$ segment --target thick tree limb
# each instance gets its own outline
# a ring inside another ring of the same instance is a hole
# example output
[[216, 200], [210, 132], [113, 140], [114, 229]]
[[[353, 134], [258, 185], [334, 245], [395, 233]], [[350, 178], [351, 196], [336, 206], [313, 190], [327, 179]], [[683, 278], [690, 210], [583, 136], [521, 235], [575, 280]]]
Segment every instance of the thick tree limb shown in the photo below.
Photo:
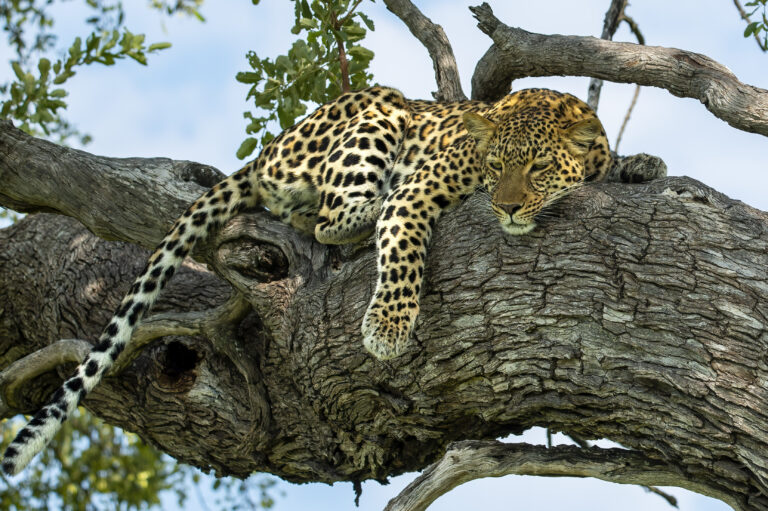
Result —
[[[338, 248], [320, 245], [259, 211], [240, 214], [200, 250], [224, 283], [200, 264], [187, 263], [164, 293], [156, 313], [211, 309], [225, 302], [234, 286], [257, 311], [197, 337], [166, 337], [153, 342], [120, 376], [107, 378], [86, 400], [84, 405], [111, 423], [125, 427], [182, 461], [223, 474], [245, 475], [264, 470], [293, 481], [383, 480], [392, 475], [423, 468], [440, 458], [452, 440], [490, 439], [539, 425], [585, 439], [609, 438], [675, 470], [742, 509], [768, 510], [768, 402], [766, 352], [768, 345], [768, 216], [688, 178], [670, 178], [643, 185], [598, 184], [578, 189], [561, 203], [561, 216], [543, 221], [540, 229], [524, 237], [505, 237], [491, 213], [487, 198], [478, 194], [439, 221], [430, 251], [420, 319], [408, 351], [386, 364], [368, 357], [360, 342], [359, 325], [374, 285], [375, 263], [371, 245]], [[147, 253], [135, 246], [101, 241], [68, 217], [34, 215], [0, 232], [0, 369], [62, 338], [95, 339], [145, 259]], [[77, 194], [59, 193], [53, 208], [46, 205], [54, 190], [76, 190], [88, 183], [109, 197], [102, 210], [85, 213], [84, 220], [143, 243], [161, 237], [190, 185], [182, 182], [177, 193], [169, 173], [151, 173], [158, 161], [135, 159], [130, 172], [111, 159], [75, 152], [58, 155], [86, 173], [51, 172], [59, 165], [25, 147], [39, 142], [21, 138], [7, 124], [0, 126], [0, 171], [6, 176], [30, 175], [47, 184], [36, 192], [17, 178], [0, 181], [0, 205], [22, 204], [77, 213], [87, 201]], [[12, 413], [37, 408], [69, 368], [61, 367], [25, 384]], [[150, 175], [141, 191], [118, 185], [133, 173]], [[138, 194], [161, 198], [147, 210], [134, 207]], [[127, 208], [143, 224], [141, 230], [124, 225]]]
[[479, 478], [518, 475], [592, 477], [609, 482], [647, 486], [658, 484], [677, 486], [717, 498], [731, 505], [735, 511], [746, 511], [739, 501], [730, 498], [729, 494], [700, 484], [675, 467], [658, 460], [648, 458], [641, 453], [618, 448], [604, 449], [593, 447], [587, 449], [574, 446], [558, 446], [550, 448], [525, 444], [514, 444], [489, 441], [462, 441], [450, 445], [444, 457], [429, 467], [386, 506], [384, 511], [423, 511], [436, 499], [459, 485]]
[[441, 26], [434, 23], [428, 18], [409, 0], [383, 0], [387, 8], [404, 22], [411, 32], [427, 49], [433, 64], [438, 91], [432, 94], [437, 101], [456, 101], [468, 99], [462, 89], [458, 69], [451, 45]]
[[507, 93], [513, 80], [521, 77], [561, 75], [589, 76], [622, 83], [628, 83], [665, 88], [675, 96], [695, 98], [702, 102], [709, 111], [735, 128], [768, 136], [768, 91], [740, 82], [734, 74], [724, 66], [704, 55], [677, 49], [607, 41], [588, 37], [537, 34], [506, 26], [495, 17], [487, 3], [472, 9], [481, 30], [492, 38], [494, 43], [478, 64], [472, 79], [473, 99], [494, 100]]
[[[165, 158], [111, 158], [99, 157], [32, 137], [13, 127], [10, 121], [0, 119], [0, 200], [3, 206], [24, 213], [49, 212], [67, 215], [78, 219], [93, 232], [104, 239], [135, 242], [146, 248], [154, 248], [177, 216], [206, 189], [222, 179], [224, 175], [212, 167], [185, 161], [176, 161]], [[133, 200], [118, 204], [111, 202], [111, 194], [117, 190], [124, 196], [133, 196]]]
[[228, 325], [239, 322], [248, 312], [247, 303], [239, 294], [236, 294], [221, 306], [204, 311], [194, 311], [178, 313], [166, 313], [156, 314], [140, 324], [133, 335], [131, 344], [127, 346], [111, 370], [111, 374], [118, 374], [131, 364], [150, 342], [161, 337], [176, 336], [192, 336], [205, 334], [209, 339], [213, 339], [227, 330]]

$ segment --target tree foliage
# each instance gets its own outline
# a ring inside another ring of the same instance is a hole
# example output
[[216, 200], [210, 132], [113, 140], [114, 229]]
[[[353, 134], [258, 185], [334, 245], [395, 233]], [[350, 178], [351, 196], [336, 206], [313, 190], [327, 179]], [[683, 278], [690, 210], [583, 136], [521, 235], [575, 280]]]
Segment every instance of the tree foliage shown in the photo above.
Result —
[[[197, 469], [176, 463], [172, 458], [147, 445], [136, 435], [111, 426], [81, 408], [63, 424], [61, 432], [31, 465], [25, 475], [12, 481], [0, 472], [0, 509], [12, 511], [33, 509], [105, 510], [141, 510], [161, 507], [163, 493], [173, 493], [180, 508], [186, 503], [190, 486], [202, 484], [201, 474]], [[275, 502], [270, 492], [276, 481], [272, 478], [261, 475], [255, 475], [245, 480], [219, 478], [211, 482], [211, 492], [218, 510], [254, 510], [271, 508]], [[2, 445], [9, 444], [25, 421], [16, 418], [4, 422], [2, 430]]]
[[768, 0], [751, 0], [745, 4], [746, 8], [751, 9], [750, 13], [743, 10], [738, 2], [736, 4], [742, 16], [748, 24], [744, 32], [744, 37], [747, 38], [753, 36], [762, 51], [768, 52], [768, 18], [767, 11], [768, 5]]
[[250, 136], [243, 141], [237, 152], [237, 157], [243, 160], [276, 136], [269, 128], [278, 122], [280, 130], [293, 126], [297, 118], [305, 114], [309, 104], [321, 105], [344, 91], [364, 88], [370, 85], [373, 77], [368, 71], [374, 53], [360, 44], [368, 30], [374, 30], [374, 22], [358, 9], [363, 0], [293, 0], [295, 5], [295, 19], [291, 32], [299, 36], [285, 55], [261, 58], [253, 50], [246, 55], [251, 70], [239, 73], [236, 80], [251, 85], [247, 99], [252, 98], [258, 113], [245, 112], [244, 116], [248, 121], [246, 132]]
[[[107, 509], [131, 510], [146, 509], [160, 504], [160, 492], [175, 489], [180, 506], [187, 496], [179, 489], [184, 481], [185, 470], [170, 459], [143, 443], [136, 435], [122, 432], [81, 409], [63, 425], [63, 431], [40, 456], [40, 460], [31, 465], [27, 474], [12, 483], [3, 475], [0, 508], [9, 510], [38, 509]], [[12, 419], [5, 424], [2, 431], [4, 445], [9, 443], [22, 425], [22, 421]], [[71, 467], [65, 472], [61, 466]]]
[[[89, 34], [77, 37], [63, 48], [58, 45], [58, 38], [54, 31], [55, 21], [50, 12], [53, 1], [41, 0], [8, 0], [0, 4], [0, 17], [10, 45], [15, 54], [10, 63], [14, 72], [13, 80], [0, 85], [0, 116], [19, 121], [21, 129], [33, 135], [56, 139], [62, 144], [72, 137], [78, 137], [81, 143], [87, 143], [91, 137], [80, 133], [61, 115], [66, 106], [66, 92], [64, 85], [81, 67], [94, 64], [110, 66], [121, 60], [129, 58], [143, 65], [147, 64], [148, 55], [170, 47], [170, 43], [164, 42], [146, 44], [144, 34], [133, 34], [125, 25], [125, 16], [121, 1], [85, 0], [91, 11], [85, 22], [92, 28]], [[156, 8], [170, 8], [163, 2], [158, 1], [151, 4]], [[179, 2], [189, 8], [197, 3]], [[54, 57], [65, 49], [64, 57]]]

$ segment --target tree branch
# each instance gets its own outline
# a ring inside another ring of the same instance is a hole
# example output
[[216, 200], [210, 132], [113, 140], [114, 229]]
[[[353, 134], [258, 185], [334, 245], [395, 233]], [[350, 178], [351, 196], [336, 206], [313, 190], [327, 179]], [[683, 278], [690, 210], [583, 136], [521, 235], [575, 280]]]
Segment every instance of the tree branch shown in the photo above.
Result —
[[725, 491], [705, 487], [676, 468], [661, 461], [652, 459], [639, 452], [616, 448], [604, 449], [594, 447], [586, 449], [574, 446], [557, 446], [550, 448], [525, 444], [490, 441], [462, 441], [450, 445], [445, 454], [440, 460], [427, 468], [396, 497], [389, 502], [384, 511], [423, 511], [437, 498], [458, 486], [475, 479], [516, 475], [590, 477], [614, 483], [639, 485], [648, 487], [660, 484], [678, 486], [722, 500], [732, 506], [735, 511], [747, 511], [742, 502], [733, 498]]
[[15, 397], [19, 392], [22, 385], [35, 378], [64, 364], [73, 362], [78, 364], [90, 351], [92, 346], [85, 341], [77, 339], [62, 339], [54, 343], [24, 357], [14, 362], [0, 373], [0, 389], [3, 393], [0, 397], [0, 416], [5, 416], [12, 409], [19, 406], [19, 400]]
[[[10, 121], [0, 119], [0, 202], [5, 207], [26, 213], [47, 212], [62, 214], [76, 218], [102, 239], [135, 242], [146, 248], [154, 248], [160, 241], [172, 222], [191, 202], [225, 176], [212, 167], [196, 163], [165, 158], [111, 158], [97, 156], [32, 137], [15, 128]], [[119, 202], [113, 202], [114, 192], [123, 199]]]
[[768, 136], [768, 91], [742, 83], [726, 67], [703, 55], [678, 49], [605, 41], [589, 37], [534, 34], [518, 28], [509, 28], [496, 18], [487, 3], [471, 9], [478, 21], [479, 28], [493, 39], [494, 43], [478, 64], [472, 79], [473, 99], [494, 100], [507, 93], [513, 80], [521, 77], [563, 75], [590, 76], [620, 83], [628, 83], [665, 88], [675, 96], [695, 98], [702, 102], [711, 113], [738, 129]]
[[337, 13], [333, 9], [332, 5], [328, 5], [332, 29], [338, 32], [333, 34], [337, 45], [338, 56], [340, 67], [341, 80], [340, 87], [342, 93], [346, 93], [351, 91], [348, 62], [344, 46], [344, 42], [338, 34], [341, 29], [341, 27], [347, 19], [354, 11], [359, 4], [361, 0], [358, 0], [351, 8], [348, 16], [347, 16], [340, 22], [337, 17]]
[[[624, 13], [627, 4], [627, 0], [612, 0], [605, 16], [603, 29], [601, 35], [601, 39], [606, 40], [611, 40], [617, 29], [620, 21]], [[601, 89], [603, 82], [601, 79], [593, 78], [590, 82], [588, 90], [588, 96], [587, 103], [593, 110], [597, 111]]]
[[433, 95], [437, 101], [457, 101], [467, 99], [462, 89], [458, 69], [450, 43], [441, 26], [433, 23], [409, 0], [384, 0], [385, 6], [404, 22], [411, 32], [427, 49], [432, 60], [438, 89]]
[[154, 315], [141, 323], [136, 330], [131, 341], [111, 370], [111, 375], [117, 375], [133, 362], [150, 342], [161, 337], [174, 336], [191, 336], [205, 334], [209, 339], [214, 339], [230, 325], [239, 323], [248, 311], [249, 307], [240, 294], [235, 293], [229, 300], [220, 306], [203, 311], [195, 311], [176, 313], [169, 312]]
[[[677, 507], [677, 501], [675, 497], [663, 491], [656, 487], [651, 486], [641, 485], [647, 491], [658, 495], [669, 503], [672, 507]], [[566, 435], [568, 438], [581, 448], [586, 449], [593, 446], [587, 441], [575, 435]], [[547, 428], [547, 447], [552, 447], [551, 435], [551, 431]]]
[[641, 87], [638, 84], [635, 88], [630, 104], [623, 120], [616, 138], [616, 140], [611, 149], [617, 153], [618, 153], [621, 141], [625, 130], [630, 118], [632, 112], [637, 103]]
[[[639, 95], [641, 86], [636, 84], [634, 93], [631, 102], [616, 138], [616, 141], [613, 147], [613, 150], [618, 153], [618, 149], [624, 132], [633, 110], [636, 105]], [[621, 20], [628, 24], [632, 32], [636, 37], [640, 45], [645, 45], [645, 40], [643, 35], [634, 19], [628, 16], [624, 13], [622, 13]]]

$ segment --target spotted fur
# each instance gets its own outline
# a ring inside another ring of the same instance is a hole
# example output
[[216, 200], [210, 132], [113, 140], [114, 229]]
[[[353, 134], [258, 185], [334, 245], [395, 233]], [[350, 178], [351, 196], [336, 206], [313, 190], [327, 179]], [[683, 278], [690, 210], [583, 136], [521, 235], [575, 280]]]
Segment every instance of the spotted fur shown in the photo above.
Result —
[[417, 316], [427, 247], [433, 226], [440, 215], [482, 186], [491, 194], [493, 212], [507, 232], [520, 235], [533, 229], [535, 216], [548, 204], [587, 179], [601, 179], [609, 169], [610, 155], [602, 126], [588, 106], [571, 95], [540, 89], [518, 91], [495, 103], [471, 102], [438, 103], [407, 100], [395, 89], [378, 87], [346, 94], [320, 108], [268, 144], [257, 158], [207, 192], [180, 217], [150, 258], [87, 358], [9, 445], [1, 468], [8, 474], [16, 474], [41, 450], [123, 351], [137, 325], [197, 241], [204, 238], [242, 209], [261, 204], [286, 223], [326, 244], [344, 244], [364, 239], [376, 229], [378, 254], [378, 282], [362, 326], [364, 346], [380, 359], [395, 357], [403, 350]]

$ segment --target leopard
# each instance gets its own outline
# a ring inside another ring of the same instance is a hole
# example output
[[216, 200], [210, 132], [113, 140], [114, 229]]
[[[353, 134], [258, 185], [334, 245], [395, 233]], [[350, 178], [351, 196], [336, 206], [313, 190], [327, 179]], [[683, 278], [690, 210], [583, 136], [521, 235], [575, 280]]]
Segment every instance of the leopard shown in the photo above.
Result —
[[605, 131], [594, 110], [575, 96], [546, 89], [527, 89], [513, 92], [499, 100], [439, 102], [407, 99], [397, 89], [379, 86], [346, 93], [320, 107], [264, 145], [258, 157], [218, 183], [188, 207], [175, 222], [150, 257], [86, 358], [18, 434], [6, 450], [1, 469], [10, 476], [18, 473], [45, 447], [63, 423], [118, 359], [142, 319], [194, 246], [244, 209], [262, 207], [283, 222], [327, 245], [359, 243], [376, 233], [376, 285], [361, 324], [362, 344], [377, 360], [393, 359], [404, 351], [417, 318], [428, 245], [438, 217], [480, 189], [489, 195], [491, 209], [504, 232], [517, 237], [535, 230], [537, 215], [585, 182], [603, 180], [613, 162]]

